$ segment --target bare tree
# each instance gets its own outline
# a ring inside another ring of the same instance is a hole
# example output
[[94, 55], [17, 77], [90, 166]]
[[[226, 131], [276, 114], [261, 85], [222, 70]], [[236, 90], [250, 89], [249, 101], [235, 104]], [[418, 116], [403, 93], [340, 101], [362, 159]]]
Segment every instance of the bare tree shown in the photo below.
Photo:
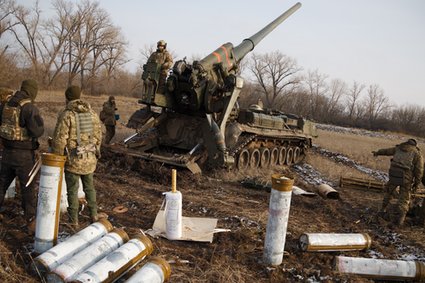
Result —
[[156, 48], [156, 45], [153, 43], [149, 44], [145, 44], [143, 48], [141, 49], [139, 49], [139, 53], [140, 53], [142, 57], [141, 61], [142, 61], [140, 65], [141, 65], [145, 64], [152, 53], [155, 52]]
[[380, 115], [391, 108], [388, 97], [384, 96], [384, 91], [376, 84], [372, 84], [374, 85], [369, 85], [367, 92], [367, 96], [365, 100], [366, 117], [369, 123], [369, 126], [372, 127], [374, 123]]
[[258, 84], [265, 99], [265, 106], [270, 107], [277, 108], [281, 107], [282, 101], [279, 101], [285, 93], [289, 93], [294, 90], [298, 86], [300, 81], [296, 74], [301, 70], [297, 65], [295, 60], [283, 54], [279, 51], [274, 51], [274, 52], [263, 54], [264, 55], [253, 54], [248, 68], [255, 77]]
[[322, 120], [323, 116], [323, 112], [326, 102], [325, 96], [329, 88], [326, 82], [327, 77], [329, 76], [322, 74], [321, 75], [317, 69], [313, 71], [308, 71], [307, 76], [304, 81], [305, 85], [306, 83], [307, 92], [309, 95], [309, 100], [308, 102], [310, 109], [308, 116], [316, 120]]
[[126, 63], [125, 55], [127, 44], [123, 38], [120, 29], [113, 25], [112, 21], [108, 13], [99, 6], [99, 2], [85, 0], [76, 5], [76, 11], [71, 15], [72, 21], [68, 22], [68, 31], [65, 52], [67, 56], [68, 71], [69, 75], [67, 84], [71, 84], [78, 75], [82, 88], [89, 87], [91, 93], [95, 93], [95, 86], [102, 82], [101, 74], [105, 75], [105, 79], [108, 80], [116, 69]]
[[42, 29], [43, 35], [40, 39], [40, 51], [41, 55], [40, 57], [43, 68], [43, 73], [42, 78], [46, 86], [51, 86], [55, 79], [64, 69], [67, 63], [67, 56], [66, 49], [69, 42], [69, 38], [74, 31], [71, 20], [72, 17], [73, 7], [72, 3], [61, 0], [57, 0], [52, 3], [55, 13], [55, 17], [42, 23]]
[[12, 85], [17, 73], [16, 61], [15, 54], [10, 54], [6, 51], [10, 48], [8, 44], [4, 44], [5, 42], [3, 39], [5, 34], [11, 31], [12, 29], [17, 23], [13, 15], [15, 14], [17, 6], [15, 0], [0, 0], [0, 81], [2, 85], [8, 86]]
[[392, 119], [395, 124], [399, 126], [399, 130], [406, 132], [411, 132], [415, 130], [419, 125], [417, 125], [418, 118], [422, 108], [416, 105], [405, 105], [393, 110]]
[[326, 109], [327, 114], [326, 117], [328, 121], [332, 121], [334, 119], [338, 118], [337, 116], [343, 112], [343, 107], [341, 103], [343, 99], [347, 92], [347, 84], [341, 80], [339, 79], [333, 79], [330, 83], [329, 90], [328, 101]]
[[[0, 39], [2, 38], [3, 34], [4, 34], [8, 31], [12, 31], [10, 30], [18, 23], [14, 20], [13, 16], [16, 12], [17, 6], [15, 0], [0, 0]], [[0, 46], [1, 49], [0, 54], [0, 59], [2, 55], [3, 56], [8, 48], [8, 45], [4, 46]]]
[[362, 92], [366, 85], [362, 84], [357, 83], [359, 82], [354, 81], [353, 84], [347, 93], [347, 107], [348, 117], [351, 122], [353, 122], [356, 117], [356, 110], [358, 109], [358, 105], [361, 95]]
[[17, 24], [12, 27], [11, 30], [16, 40], [27, 58], [31, 62], [31, 66], [34, 72], [34, 75], [38, 75], [39, 67], [39, 39], [43, 36], [39, 35], [40, 15], [41, 12], [39, 8], [38, 1], [36, 1], [33, 8], [29, 9], [21, 5], [17, 6], [14, 12], [14, 16], [17, 20]]

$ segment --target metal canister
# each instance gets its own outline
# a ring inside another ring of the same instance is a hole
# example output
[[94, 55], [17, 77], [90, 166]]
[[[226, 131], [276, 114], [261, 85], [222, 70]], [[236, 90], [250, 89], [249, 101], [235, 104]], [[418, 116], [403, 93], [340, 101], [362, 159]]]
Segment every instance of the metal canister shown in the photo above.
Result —
[[264, 264], [277, 265], [282, 263], [283, 256], [286, 237], [287, 226], [289, 215], [290, 206], [292, 191], [294, 180], [279, 174], [272, 174], [272, 187], [269, 205], [269, 214], [266, 233], [264, 252]]
[[164, 259], [160, 257], [154, 257], [149, 259], [149, 261], [145, 264], [134, 274], [125, 282], [128, 283], [161, 283], [169, 279], [171, 272], [171, 268], [168, 262]]
[[326, 184], [322, 184], [318, 186], [318, 191], [321, 196], [326, 198], [333, 199], [338, 199], [339, 197], [339, 192], [330, 186]]
[[129, 240], [127, 233], [121, 229], [114, 229], [113, 231], [104, 236], [69, 259], [60, 265], [47, 275], [48, 283], [65, 282], [73, 281], [74, 277], [107, 255], [115, 250]]
[[354, 233], [345, 233], [347, 234], [339, 233], [306, 233], [301, 235], [299, 239], [299, 243], [301, 250], [306, 251], [313, 251], [322, 252], [337, 251], [360, 250], [364, 250], [370, 248], [371, 244], [371, 238], [368, 234]]
[[42, 164], [40, 171], [40, 181], [38, 195], [38, 200], [36, 220], [36, 225], [34, 249], [36, 253], [41, 254], [54, 246], [57, 242], [58, 231], [60, 211], [61, 187], [62, 187], [63, 174], [66, 157], [50, 153], [43, 153], [41, 157]]
[[107, 219], [102, 219], [97, 222], [93, 223], [64, 241], [35, 258], [32, 267], [33, 270], [41, 273], [45, 273], [51, 271], [74, 255], [112, 230], [113, 228], [112, 224]]
[[147, 256], [152, 253], [153, 249], [152, 243], [146, 235], [142, 235], [132, 239], [93, 265], [77, 276], [74, 282], [98, 283], [103, 282], [113, 282], [118, 279], [121, 275], [131, 267], [135, 265]]
[[412, 280], [421, 282], [425, 281], [425, 263], [417, 261], [390, 260], [384, 259], [358, 258], [354, 257], [337, 256], [335, 259], [335, 267], [338, 272], [346, 274], [353, 274], [364, 277], [385, 280], [394, 280], [403, 281]]

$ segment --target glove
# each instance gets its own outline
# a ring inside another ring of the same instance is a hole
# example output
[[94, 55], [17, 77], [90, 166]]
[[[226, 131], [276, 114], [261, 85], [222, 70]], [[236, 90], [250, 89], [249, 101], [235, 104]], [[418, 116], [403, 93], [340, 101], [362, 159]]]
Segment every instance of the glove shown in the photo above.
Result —
[[377, 151], [372, 151], [373, 156], [378, 156], [378, 155]]

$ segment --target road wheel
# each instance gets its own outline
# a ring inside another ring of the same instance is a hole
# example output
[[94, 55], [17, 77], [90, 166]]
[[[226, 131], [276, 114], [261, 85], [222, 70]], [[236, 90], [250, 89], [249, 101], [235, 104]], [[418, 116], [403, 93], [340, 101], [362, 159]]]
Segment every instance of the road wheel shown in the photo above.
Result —
[[279, 153], [278, 164], [280, 165], [284, 165], [286, 161], [286, 157], [287, 149], [286, 147], [280, 147], [279, 149]]
[[250, 158], [249, 152], [247, 149], [243, 149], [239, 154], [237, 160], [237, 166], [238, 170], [242, 171], [246, 170], [249, 164], [249, 156]]
[[250, 168], [254, 168], [254, 169], [259, 167], [260, 161], [260, 151], [257, 149], [252, 149], [250, 152], [250, 159], [249, 164]]
[[269, 167], [270, 163], [270, 150], [268, 148], [264, 147], [263, 147], [261, 148], [260, 149], [260, 167], [264, 168]]
[[275, 147], [271, 149], [270, 154], [270, 166], [274, 166], [278, 164], [279, 160], [279, 149], [276, 147]]
[[293, 163], [294, 151], [292, 147], [289, 147], [286, 154], [286, 165], [290, 166]]
[[294, 150], [293, 159], [293, 163], [295, 163], [295, 164], [299, 162], [301, 158], [301, 149], [299, 147], [295, 147]]

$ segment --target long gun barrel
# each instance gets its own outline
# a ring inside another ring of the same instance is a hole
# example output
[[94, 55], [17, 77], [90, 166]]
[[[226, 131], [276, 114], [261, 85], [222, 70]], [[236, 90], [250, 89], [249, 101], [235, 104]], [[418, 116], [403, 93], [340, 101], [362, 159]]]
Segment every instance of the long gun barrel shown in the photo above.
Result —
[[234, 48], [234, 55], [237, 62], [239, 62], [247, 54], [254, 49], [255, 46], [257, 46], [259, 42], [279, 25], [296, 11], [301, 7], [301, 3], [298, 2], [293, 6], [277, 18], [272, 22], [258, 32], [252, 36], [248, 38], [243, 40], [241, 44]]
[[269, 24], [252, 36], [248, 38], [243, 40], [239, 45], [233, 48], [233, 44], [229, 42], [224, 44], [207, 56], [200, 61], [199, 62], [198, 66], [205, 70], [211, 69], [214, 64], [218, 63], [222, 63], [225, 69], [229, 71], [237, 68], [237, 66], [240, 62], [248, 53], [252, 51], [257, 44], [272, 31], [286, 19], [290, 16], [297, 10], [301, 7], [301, 3], [298, 2], [293, 6]]

